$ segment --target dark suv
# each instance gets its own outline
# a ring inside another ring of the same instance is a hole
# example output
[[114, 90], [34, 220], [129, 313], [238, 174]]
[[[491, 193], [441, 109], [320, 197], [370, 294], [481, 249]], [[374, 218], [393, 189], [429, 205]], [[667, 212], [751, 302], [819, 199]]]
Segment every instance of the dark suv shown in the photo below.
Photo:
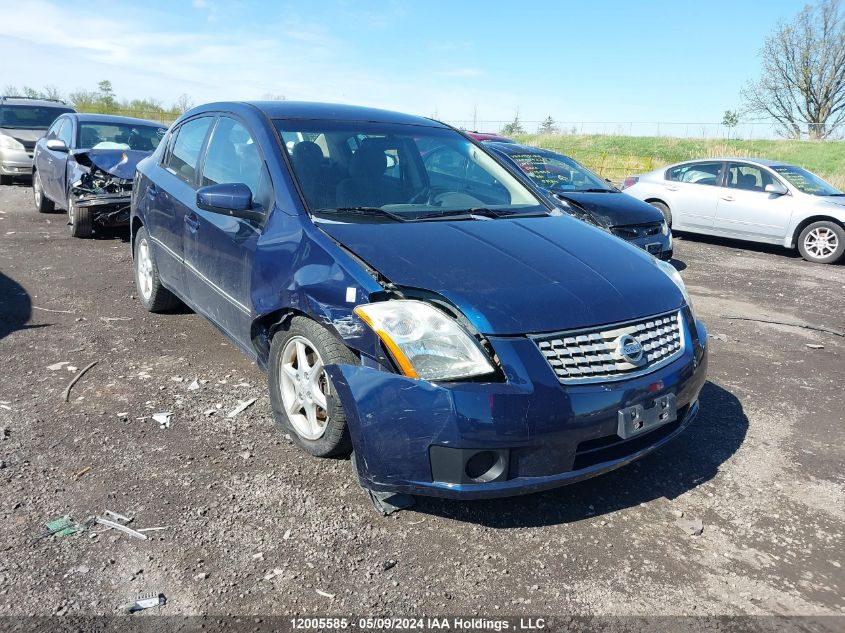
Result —
[[61, 101], [12, 96], [1, 96], [0, 101], [0, 184], [9, 185], [15, 177], [30, 177], [32, 173], [32, 163], [34, 148], [37, 140], [44, 136], [47, 130], [59, 115], [76, 111]]

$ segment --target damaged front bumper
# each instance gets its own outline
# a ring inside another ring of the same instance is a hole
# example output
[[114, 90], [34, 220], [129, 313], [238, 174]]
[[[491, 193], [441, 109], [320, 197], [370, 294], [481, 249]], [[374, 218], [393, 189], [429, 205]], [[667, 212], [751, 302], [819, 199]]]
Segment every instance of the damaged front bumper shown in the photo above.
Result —
[[[706, 332], [702, 324], [689, 317], [684, 354], [675, 361], [647, 375], [620, 381], [580, 385], [561, 385], [535, 344], [526, 337], [489, 337], [507, 378], [504, 382], [434, 384], [369, 367], [344, 365], [326, 367], [345, 409], [361, 486], [374, 491], [470, 499], [531, 493], [568, 484], [618, 468], [662, 446], [684, 430], [699, 412], [698, 395], [705, 381], [707, 359]], [[675, 416], [632, 435], [623, 431], [622, 418], [633, 409], [644, 410], [655, 419], [654, 409], [670, 404]]]
[[104, 227], [120, 227], [129, 225], [131, 194], [96, 194], [80, 193], [75, 187], [71, 189], [77, 208], [86, 208], [90, 210], [94, 222]]

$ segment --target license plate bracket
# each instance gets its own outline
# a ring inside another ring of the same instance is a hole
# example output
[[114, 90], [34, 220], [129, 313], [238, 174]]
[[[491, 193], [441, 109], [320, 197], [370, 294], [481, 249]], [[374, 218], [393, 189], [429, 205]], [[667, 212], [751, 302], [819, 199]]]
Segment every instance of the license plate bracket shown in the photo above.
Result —
[[677, 405], [675, 393], [668, 393], [654, 399], [653, 404], [649, 409], [640, 404], [631, 406], [618, 411], [618, 425], [617, 434], [623, 439], [628, 439], [634, 436], [647, 432], [677, 419]]

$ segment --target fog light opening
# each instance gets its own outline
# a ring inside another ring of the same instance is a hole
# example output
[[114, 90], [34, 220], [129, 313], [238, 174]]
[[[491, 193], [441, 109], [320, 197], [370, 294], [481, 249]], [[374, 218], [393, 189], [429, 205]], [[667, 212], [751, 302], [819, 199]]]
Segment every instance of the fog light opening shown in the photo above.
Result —
[[464, 468], [466, 476], [473, 481], [481, 483], [493, 481], [501, 475], [505, 467], [504, 452], [481, 451], [476, 453], [466, 461]]

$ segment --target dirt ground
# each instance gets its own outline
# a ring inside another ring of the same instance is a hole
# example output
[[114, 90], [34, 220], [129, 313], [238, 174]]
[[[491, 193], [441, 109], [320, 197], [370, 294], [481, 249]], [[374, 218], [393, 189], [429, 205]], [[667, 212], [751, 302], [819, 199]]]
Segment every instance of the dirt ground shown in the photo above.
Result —
[[[0, 616], [110, 613], [136, 595], [164, 593], [168, 601], [161, 614], [527, 614], [726, 614], [845, 615], [845, 474], [845, 338], [806, 329], [726, 319], [725, 315], [768, 318], [845, 329], [845, 266], [811, 265], [783, 249], [688, 237], [676, 240], [676, 263], [711, 334], [710, 374], [701, 397], [701, 415], [685, 434], [648, 458], [608, 475], [550, 492], [513, 499], [467, 503], [421, 498], [414, 509], [382, 519], [353, 479], [349, 460], [315, 460], [296, 449], [272, 424], [264, 375], [203, 319], [188, 311], [165, 315], [148, 315], [136, 299], [128, 244], [119, 233], [85, 241], [69, 238], [64, 214], [36, 214], [28, 185], [0, 188]], [[144, 541], [99, 527], [73, 536], [41, 538], [45, 522], [67, 514], [80, 521], [107, 509], [134, 517], [134, 528], [164, 527]], [[66, 404], [62, 394], [78, 368], [98, 362], [74, 387]], [[226, 414], [253, 396], [258, 401], [234, 418]], [[701, 519], [703, 533], [691, 536], [682, 523]], [[169, 429], [150, 418], [157, 412], [172, 412]]]

